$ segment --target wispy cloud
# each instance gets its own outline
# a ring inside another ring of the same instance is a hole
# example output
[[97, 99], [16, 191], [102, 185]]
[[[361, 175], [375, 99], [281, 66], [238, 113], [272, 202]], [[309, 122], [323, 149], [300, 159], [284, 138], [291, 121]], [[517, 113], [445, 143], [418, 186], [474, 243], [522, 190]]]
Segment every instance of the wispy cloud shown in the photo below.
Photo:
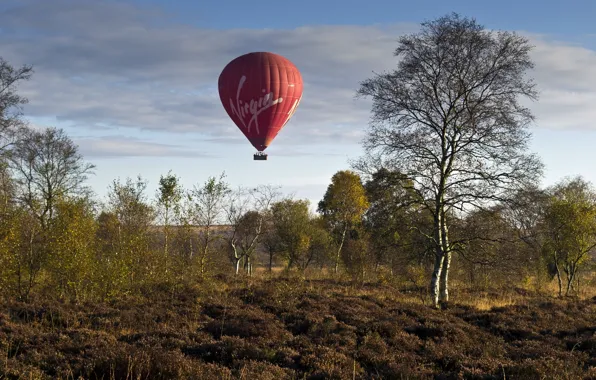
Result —
[[94, 158], [144, 157], [212, 157], [212, 155], [204, 152], [199, 148], [195, 150], [177, 145], [172, 145], [147, 141], [138, 138], [123, 136], [103, 136], [105, 137], [94, 138], [88, 137], [75, 139], [83, 156]]
[[[4, 58], [15, 64], [34, 64], [36, 72], [31, 81], [22, 86], [22, 93], [30, 99], [25, 112], [32, 117], [51, 117], [77, 126], [77, 130], [94, 130], [120, 127], [119, 134], [129, 128], [166, 132], [195, 132], [201, 134], [201, 143], [247, 143], [221, 107], [216, 86], [218, 76], [225, 64], [238, 55], [255, 50], [274, 51], [288, 57], [300, 68], [305, 82], [304, 97], [298, 111], [280, 136], [292, 146], [360, 142], [369, 118], [370, 102], [353, 98], [359, 82], [378, 72], [394, 68], [397, 60], [393, 55], [399, 34], [416, 31], [415, 24], [401, 24], [390, 27], [368, 26], [315, 26], [284, 30], [213, 30], [173, 23], [166, 13], [121, 2], [74, 0], [29, 0], [17, 2], [0, 14], [0, 52]], [[541, 92], [541, 101], [529, 104], [538, 116], [537, 126], [545, 128], [595, 128], [596, 108], [596, 51], [551, 40], [546, 37], [529, 34], [536, 48], [532, 54], [537, 64], [533, 74]], [[150, 141], [141, 142], [112, 137], [96, 140], [80, 140], [81, 146], [90, 155], [187, 154], [191, 151]]]

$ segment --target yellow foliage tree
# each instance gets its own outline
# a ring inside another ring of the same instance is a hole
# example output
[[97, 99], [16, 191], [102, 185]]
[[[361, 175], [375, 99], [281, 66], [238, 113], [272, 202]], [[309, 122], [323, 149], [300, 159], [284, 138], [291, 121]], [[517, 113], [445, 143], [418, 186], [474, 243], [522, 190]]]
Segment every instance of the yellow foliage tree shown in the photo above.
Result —
[[344, 171], [338, 171], [332, 178], [323, 199], [319, 202], [318, 209], [335, 238], [337, 245], [337, 251], [335, 257], [334, 270], [337, 274], [342, 249], [348, 231], [362, 223], [362, 218], [369, 206], [369, 203], [360, 176], [352, 171], [346, 170]]
[[590, 184], [578, 177], [571, 180], [563, 182], [555, 186], [552, 197], [545, 214], [546, 239], [543, 249], [550, 254], [556, 271], [560, 296], [562, 293], [562, 279], [561, 268], [566, 274], [566, 296], [574, 287], [574, 281], [581, 266], [589, 259], [589, 255], [596, 247], [596, 193]]
[[87, 297], [93, 289], [93, 279], [95, 271], [95, 236], [97, 228], [92, 206], [88, 200], [84, 198], [72, 199], [59, 199], [56, 204], [55, 218], [52, 222], [50, 229], [48, 271], [52, 281], [59, 293], [59, 297], [66, 297], [72, 300], [78, 301]]

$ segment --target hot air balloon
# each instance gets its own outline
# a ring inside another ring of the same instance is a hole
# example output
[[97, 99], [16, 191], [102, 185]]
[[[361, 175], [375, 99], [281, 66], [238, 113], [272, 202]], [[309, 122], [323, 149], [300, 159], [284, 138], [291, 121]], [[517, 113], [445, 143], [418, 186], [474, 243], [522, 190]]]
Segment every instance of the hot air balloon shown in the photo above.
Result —
[[303, 84], [300, 72], [292, 62], [283, 56], [269, 52], [253, 52], [239, 56], [225, 66], [219, 77], [218, 84], [220, 99], [228, 115], [249, 141], [258, 151], [254, 156], [254, 160], [266, 160], [267, 156], [264, 151], [290, 119], [298, 107], [302, 96]]

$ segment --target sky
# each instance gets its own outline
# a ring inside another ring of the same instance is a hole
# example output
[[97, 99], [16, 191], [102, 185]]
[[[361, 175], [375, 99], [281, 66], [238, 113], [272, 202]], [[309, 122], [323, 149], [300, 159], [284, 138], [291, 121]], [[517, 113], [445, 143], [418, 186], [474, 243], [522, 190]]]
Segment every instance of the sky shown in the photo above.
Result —
[[[350, 169], [349, 160], [359, 158], [370, 115], [370, 100], [355, 98], [359, 83], [375, 73], [395, 69], [397, 61], [393, 54], [400, 34], [417, 32], [420, 23], [454, 12], [473, 18], [489, 29], [514, 31], [529, 38], [534, 48], [531, 54], [536, 66], [530, 74], [538, 84], [539, 100], [528, 105], [537, 118], [531, 127], [533, 137], [529, 148], [540, 156], [547, 167], [542, 186], [549, 186], [567, 176], [580, 175], [596, 184], [596, 26], [596, 1], [518, 1], [440, 0], [400, 1], [392, 0], [344, 1], [306, 0], [290, 2], [222, 0], [0, 0], [0, 56], [15, 66], [32, 64], [35, 72], [30, 81], [19, 84], [19, 93], [30, 100], [23, 111], [33, 127], [62, 127], [79, 147], [86, 160], [96, 165], [95, 173], [88, 182], [101, 199], [114, 179], [140, 176], [148, 181], [148, 196], [153, 197], [160, 177], [172, 169], [187, 189], [202, 184], [210, 177], [224, 173], [230, 186], [280, 185], [285, 193], [310, 200], [315, 208], [335, 172]], [[224, 66], [235, 57], [251, 51], [271, 51], [287, 57], [300, 69], [304, 82], [303, 98], [295, 114], [268, 148], [268, 161], [253, 161], [254, 149], [226, 114], [217, 93], [217, 79]]]

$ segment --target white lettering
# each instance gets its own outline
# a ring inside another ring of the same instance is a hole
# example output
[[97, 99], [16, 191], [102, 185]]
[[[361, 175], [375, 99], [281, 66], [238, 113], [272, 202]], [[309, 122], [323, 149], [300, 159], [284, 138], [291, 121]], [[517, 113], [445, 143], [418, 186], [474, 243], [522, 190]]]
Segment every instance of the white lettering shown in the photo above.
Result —
[[301, 97], [296, 100], [295, 100], [293, 105], [291, 109], [289, 110], [288, 115], [285, 121], [282, 125], [282, 128], [288, 122], [295, 112], [301, 100]]
[[[253, 122], [256, 128], [256, 132], [259, 133], [258, 117], [261, 113], [275, 105], [282, 102], [284, 98], [280, 98], [273, 100], [273, 93], [270, 92], [261, 97], [256, 100], [252, 99], [247, 103], [240, 100], [240, 94], [243, 86], [246, 81], [246, 76], [242, 76], [239, 83], [236, 95], [236, 99], [235, 104], [232, 98], [230, 98], [230, 105], [233, 113], [239, 117], [244, 127], [250, 132]], [[250, 118], [246, 124], [245, 116], [250, 116]], [[263, 93], [265, 93], [266, 89], [262, 89]], [[293, 109], [295, 109], [294, 105]]]

